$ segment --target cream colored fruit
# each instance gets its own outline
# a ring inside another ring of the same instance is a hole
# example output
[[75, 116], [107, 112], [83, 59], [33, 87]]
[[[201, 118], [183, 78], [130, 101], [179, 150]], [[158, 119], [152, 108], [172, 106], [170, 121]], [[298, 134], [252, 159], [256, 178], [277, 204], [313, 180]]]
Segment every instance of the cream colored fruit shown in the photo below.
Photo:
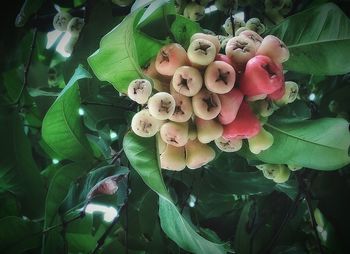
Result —
[[187, 143], [185, 147], [186, 151], [186, 166], [191, 169], [196, 169], [201, 167], [205, 165], [211, 161], [215, 158], [215, 152], [211, 147], [206, 144], [201, 143], [198, 139], [192, 141], [191, 140]]
[[174, 74], [172, 79], [171, 84], [175, 91], [181, 94], [186, 96], [191, 97], [195, 95], [201, 90], [203, 83], [203, 79], [201, 73], [196, 68], [189, 66], [182, 66], [177, 69], [176, 70]]
[[223, 128], [221, 124], [215, 120], [214, 119], [210, 120], [204, 120], [197, 117], [195, 120], [197, 132], [197, 136], [198, 140], [202, 143], [209, 143], [222, 136], [223, 130]]
[[200, 118], [204, 119], [205, 120], [210, 120], [215, 118], [220, 113], [221, 109], [221, 103], [219, 98], [217, 94], [209, 91], [207, 89], [203, 88], [201, 91], [192, 98], [192, 105], [194, 114]]
[[128, 87], [128, 97], [139, 104], [143, 104], [147, 103], [148, 99], [152, 92], [152, 86], [150, 82], [148, 80], [144, 79], [137, 79], [132, 81], [131, 81]]
[[255, 136], [248, 139], [249, 148], [252, 153], [257, 154], [270, 148], [272, 145], [274, 141], [273, 135], [267, 131], [262, 127], [261, 126], [260, 132], [256, 135]]
[[183, 146], [187, 143], [188, 139], [188, 123], [166, 122], [168, 123], [163, 124], [160, 129], [160, 134], [163, 141], [168, 144], [178, 147]]
[[242, 147], [242, 143], [243, 145], [242, 139], [231, 139], [227, 140], [222, 137], [218, 137], [220, 138], [215, 139], [215, 143], [218, 148], [222, 151], [227, 152], [234, 152], [239, 151]]
[[148, 101], [148, 106], [150, 114], [154, 117], [160, 120], [164, 120], [169, 119], [170, 116], [174, 113], [176, 104], [175, 100], [171, 94], [164, 92], [159, 92], [150, 97]]
[[178, 147], [167, 144], [165, 151], [160, 155], [160, 164], [161, 168], [169, 170], [178, 171], [179, 171], [183, 170], [186, 166], [185, 148], [182, 146], [183, 147]]
[[163, 121], [157, 119], [152, 116], [147, 109], [143, 109], [134, 115], [132, 119], [131, 126], [132, 129], [136, 135], [143, 137], [150, 137], [155, 135], [159, 130], [161, 125], [162, 125]]
[[204, 39], [194, 39], [190, 44], [187, 51], [188, 58], [193, 66], [197, 67], [198, 68], [203, 68], [213, 62], [217, 53], [216, 48], [216, 47], [211, 41]]

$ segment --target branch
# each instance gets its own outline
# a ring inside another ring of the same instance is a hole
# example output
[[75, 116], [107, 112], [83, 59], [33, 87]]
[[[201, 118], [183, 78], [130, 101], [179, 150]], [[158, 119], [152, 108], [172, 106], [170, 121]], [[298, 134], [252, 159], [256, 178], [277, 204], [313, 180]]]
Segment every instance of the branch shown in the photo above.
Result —
[[312, 206], [312, 200], [310, 192], [308, 187], [309, 187], [301, 177], [299, 174], [296, 174], [297, 180], [301, 186], [303, 191], [305, 200], [307, 205], [308, 212], [310, 217], [311, 223], [316, 239], [316, 243], [320, 254], [324, 254], [319, 236], [317, 229], [317, 224], [314, 215], [314, 210]]
[[80, 103], [83, 105], [92, 105], [101, 106], [112, 107], [121, 109], [126, 110], [133, 110], [135, 105], [136, 104], [130, 104], [132, 105], [128, 107], [117, 105], [105, 103], [94, 102], [84, 101]]
[[301, 191], [300, 189], [294, 201], [291, 205], [286, 214], [285, 217], [277, 230], [274, 236], [269, 243], [262, 253], [264, 254], [268, 254], [271, 253], [275, 245], [283, 231], [284, 228], [287, 224], [289, 220], [300, 204], [303, 199], [303, 196]]
[[18, 97], [14, 103], [10, 104], [11, 105], [18, 105], [20, 100], [23, 95], [24, 90], [25, 90], [28, 85], [28, 75], [32, 61], [34, 50], [35, 47], [38, 30], [39, 29], [35, 28], [34, 31], [32, 40], [30, 50], [29, 56], [26, 64], [25, 67], [24, 71], [23, 84], [19, 94]]

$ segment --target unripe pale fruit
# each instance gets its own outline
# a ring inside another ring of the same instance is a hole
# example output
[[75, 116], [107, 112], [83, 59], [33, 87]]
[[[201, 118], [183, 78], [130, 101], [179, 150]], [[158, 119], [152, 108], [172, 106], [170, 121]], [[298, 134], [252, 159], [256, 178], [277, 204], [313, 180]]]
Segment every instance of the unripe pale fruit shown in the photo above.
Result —
[[167, 143], [164, 142], [161, 137], [159, 132], [157, 132], [156, 137], [157, 147], [159, 155], [161, 155], [165, 150], [167, 146]]
[[233, 88], [231, 91], [226, 94], [219, 95], [219, 97], [221, 104], [221, 110], [218, 116], [219, 121], [220, 123], [225, 125], [231, 123], [236, 117], [244, 96], [243, 95], [239, 89]]
[[177, 171], [181, 171], [182, 170], [186, 167], [186, 162], [185, 149], [182, 145], [182, 147], [178, 147], [167, 144], [165, 151], [160, 155], [160, 164], [161, 168], [169, 170]]
[[232, 20], [229, 16], [229, 18], [227, 18], [223, 26], [227, 34], [233, 36], [238, 29], [245, 26], [245, 21], [237, 17], [232, 17]]
[[81, 31], [85, 23], [83, 18], [73, 17], [69, 22], [67, 25], [67, 32], [70, 32], [72, 36], [79, 36], [79, 34]]
[[221, 103], [219, 98], [218, 95], [203, 88], [201, 91], [192, 98], [192, 105], [194, 114], [199, 117], [205, 120], [209, 120], [213, 119], [220, 113], [221, 109]]
[[198, 140], [202, 143], [208, 143], [222, 136], [223, 130], [223, 129], [222, 125], [213, 119], [211, 120], [204, 120], [200, 118], [196, 117], [195, 122], [197, 130], [197, 134]]
[[240, 89], [245, 95], [249, 96], [253, 96], [265, 94], [270, 94], [276, 91], [281, 88], [284, 83], [284, 78], [282, 66], [281, 64], [273, 62], [269, 57], [261, 55], [257, 55], [248, 61], [246, 66], [245, 71], [241, 76], [240, 81]]
[[253, 18], [249, 19], [246, 23], [246, 28], [247, 28], [256, 32], [259, 34], [261, 34], [265, 32], [265, 28], [264, 24], [261, 23], [260, 19], [256, 18]]
[[219, 137], [219, 138], [215, 140], [215, 143], [218, 148], [222, 151], [227, 152], [235, 152], [240, 150], [243, 144], [242, 139], [231, 139], [227, 140], [222, 137]]
[[275, 106], [272, 102], [271, 100], [261, 100], [254, 102], [254, 108], [256, 108], [257, 113], [263, 117], [268, 117], [272, 115], [279, 107]]
[[188, 3], [185, 8], [184, 11], [183, 15], [187, 18], [193, 21], [198, 21], [204, 17], [205, 13], [205, 7], [201, 5], [194, 2], [190, 2], [192, 3]]
[[200, 33], [197, 33], [193, 34], [190, 40], [190, 42], [197, 39], [204, 39], [209, 41], [213, 43], [216, 49], [216, 53], [218, 54], [220, 50], [220, 42], [217, 36], [209, 34]]
[[163, 124], [160, 129], [160, 134], [163, 141], [168, 144], [178, 147], [183, 146], [187, 143], [188, 139], [188, 124], [186, 123], [166, 122], [168, 123]]
[[112, 0], [112, 4], [113, 3], [121, 7], [126, 7], [130, 5], [135, 1], [133, 0]]
[[191, 99], [188, 97], [174, 91], [171, 93], [175, 100], [176, 105], [175, 108], [174, 112], [170, 117], [169, 119], [172, 121], [177, 122], [187, 122], [191, 117], [193, 113]]
[[148, 102], [148, 106], [150, 114], [154, 117], [160, 120], [164, 120], [169, 119], [170, 116], [174, 113], [176, 104], [174, 99], [172, 95], [168, 93], [164, 92], [159, 92], [149, 98]]
[[271, 147], [273, 143], [274, 139], [272, 134], [267, 131], [263, 128], [261, 128], [260, 132], [255, 136], [248, 139], [249, 148], [251, 152], [255, 154], [259, 154], [262, 151], [264, 151]]
[[240, 36], [242, 35], [231, 38], [229, 41], [228, 40], [225, 50], [226, 55], [231, 59], [234, 64], [235, 69], [240, 71], [244, 70], [244, 67], [249, 60], [255, 56], [257, 49], [257, 47], [254, 41], [250, 39], [246, 36]]
[[69, 13], [65, 12], [58, 12], [54, 17], [53, 21], [53, 25], [54, 29], [58, 30], [63, 32], [67, 30], [67, 26], [69, 22], [72, 18], [72, 17]]
[[174, 74], [173, 78], [171, 82], [172, 86], [176, 92], [189, 97], [196, 95], [201, 89], [203, 84], [203, 79], [201, 74], [196, 68], [188, 66], [182, 66], [177, 69]]
[[204, 81], [205, 85], [208, 90], [218, 94], [224, 94], [229, 92], [233, 87], [235, 83], [236, 77], [236, 73], [233, 67], [227, 63], [222, 61], [215, 61], [211, 63], [210, 63], [206, 69], [205, 72], [204, 77]]
[[292, 171], [296, 171], [301, 169], [304, 167], [292, 164], [287, 164], [287, 167]]
[[188, 60], [186, 51], [180, 44], [176, 43], [171, 43], [161, 48], [157, 55], [155, 63], [155, 67], [158, 73], [162, 74], [163, 75], [172, 76], [175, 72], [178, 67], [188, 64]]
[[261, 127], [260, 122], [251, 109], [247, 103], [247, 102], [243, 101], [240, 107], [236, 117], [235, 120], [228, 124], [224, 126], [223, 138], [228, 139], [239, 139], [250, 138], [258, 134], [260, 130]]
[[216, 54], [216, 48], [214, 44], [210, 41], [205, 39], [196, 39], [191, 42], [187, 51], [188, 58], [193, 66], [199, 67], [200, 68], [208, 65], [212, 62], [214, 61]]
[[248, 30], [248, 27], [247, 29], [244, 25], [244, 27], [241, 27], [236, 30], [234, 36], [238, 36], [244, 31]]
[[128, 87], [128, 95], [130, 99], [138, 103], [139, 104], [143, 104], [147, 103], [147, 101], [152, 92], [152, 86], [150, 82], [148, 80], [144, 79], [136, 79], [131, 82]]
[[136, 135], [143, 137], [149, 137], [153, 136], [159, 131], [160, 127], [163, 122], [162, 121], [155, 118], [151, 115], [147, 109], [144, 109], [135, 114], [132, 119], [131, 126], [132, 129]]
[[289, 178], [290, 174], [290, 170], [284, 165], [278, 164], [269, 164], [269, 166], [267, 166], [261, 171], [263, 171], [263, 175], [268, 179], [270, 179], [277, 183], [282, 183], [286, 182]]
[[188, 141], [188, 142], [185, 147], [186, 151], [186, 166], [191, 169], [195, 169], [199, 168], [213, 160], [215, 157], [215, 151], [211, 147], [206, 144], [201, 143], [198, 139], [192, 141]]
[[285, 105], [289, 103], [291, 103], [295, 101], [298, 95], [299, 88], [298, 84], [292, 81], [286, 81], [285, 84], [285, 91], [282, 97], [282, 98], [279, 99], [275, 101], [276, 104], [280, 106]]
[[278, 38], [272, 35], [267, 35], [263, 40], [260, 46], [257, 51], [257, 55], [264, 55], [269, 57], [274, 61], [278, 63], [282, 63], [288, 60], [289, 58], [289, 51], [285, 44]]
[[250, 39], [255, 43], [257, 49], [259, 48], [263, 40], [263, 39], [259, 34], [254, 31], [250, 30], [244, 30], [246, 31], [242, 31], [239, 35], [248, 37]]

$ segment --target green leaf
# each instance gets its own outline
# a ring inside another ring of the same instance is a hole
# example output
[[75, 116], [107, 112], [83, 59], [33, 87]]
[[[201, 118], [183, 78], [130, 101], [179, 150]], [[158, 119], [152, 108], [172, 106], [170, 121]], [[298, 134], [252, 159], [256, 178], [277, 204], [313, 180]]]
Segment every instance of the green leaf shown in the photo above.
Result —
[[74, 161], [84, 161], [92, 159], [92, 150], [84, 133], [81, 118], [78, 113], [80, 103], [79, 90], [77, 82], [79, 79], [86, 78], [91, 78], [90, 74], [79, 65], [71, 79], [50, 108], [44, 118], [42, 128], [42, 136], [44, 140], [51, 149], [58, 154], [61, 158], [70, 159]]
[[41, 6], [44, 1], [42, 0], [25, 0], [21, 9], [16, 18], [15, 25], [18, 27], [23, 27], [31, 16], [35, 14], [39, 10]]
[[260, 171], [252, 172], [236, 172], [232, 171], [228, 172], [220, 169], [219, 167], [214, 169], [209, 169], [204, 172], [203, 180], [197, 185], [201, 190], [198, 192], [205, 191], [215, 192], [217, 193], [224, 194], [247, 195], [251, 195], [271, 192], [274, 188], [275, 184], [270, 180], [265, 178]]
[[25, 135], [23, 123], [16, 112], [12, 111], [0, 110], [0, 138], [1, 142], [0, 151], [0, 192], [9, 192], [15, 195], [21, 203], [23, 211], [23, 214], [31, 218], [37, 218], [42, 216], [44, 208], [45, 193], [44, 182], [41, 176], [38, 168], [33, 158], [31, 145], [27, 136]]
[[40, 225], [31, 221], [27, 220], [14, 216], [11, 216], [0, 219], [0, 249], [3, 253], [10, 254], [14, 254], [25, 253], [26, 251], [40, 247], [40, 241], [41, 235], [36, 233], [41, 232]]
[[332, 3], [329, 3], [298, 13], [286, 19], [280, 24], [268, 32], [280, 38], [288, 47], [290, 51], [290, 59], [284, 64], [285, 69], [303, 73], [319, 75], [331, 75], [344, 74], [350, 72], [350, 66], [348, 63], [350, 56], [349, 43], [350, 45], [350, 23], [349, 19], [338, 6]]
[[220, 253], [226, 253], [224, 245], [211, 242], [200, 236], [196, 232], [190, 225], [181, 215], [177, 209], [174, 204], [165, 199], [160, 196], [159, 203], [159, 214], [162, 228], [167, 235], [173, 240], [182, 248], [187, 251], [195, 253], [205, 254]]
[[129, 160], [132, 167], [136, 170], [143, 180], [151, 189], [157, 193], [162, 197], [166, 199], [171, 200], [170, 194], [168, 192], [163, 179], [157, 156], [158, 152], [157, 153], [155, 138], [142, 138], [131, 132], [130, 132], [125, 135], [123, 142], [123, 145], [125, 153]]
[[46, 199], [45, 217], [44, 224], [44, 229], [50, 226], [52, 226], [58, 213], [58, 210], [61, 204], [66, 197], [71, 184], [79, 177], [83, 175], [84, 173], [88, 171], [87, 166], [83, 164], [77, 163], [70, 163], [58, 169], [53, 177], [49, 187]]
[[303, 101], [298, 100], [290, 104], [288, 104], [284, 106], [277, 110], [274, 114], [269, 117], [269, 121], [277, 122], [282, 123], [286, 123], [299, 122], [310, 119], [311, 117], [311, 109], [307, 106], [305, 102]]
[[134, 27], [141, 13], [140, 11], [137, 11], [125, 17], [123, 21], [111, 31], [102, 38], [100, 44], [100, 48], [88, 58], [88, 62], [98, 79], [102, 81], [107, 81], [110, 83], [120, 92], [126, 93], [128, 85], [132, 80], [144, 77], [137, 60], [136, 48], [134, 36]]
[[186, 18], [181, 15], [175, 15], [175, 19], [171, 26], [170, 30], [174, 37], [176, 41], [180, 44], [187, 50], [188, 47], [190, 43], [190, 39], [193, 34], [195, 33], [202, 32], [202, 30], [198, 23], [190, 20]]
[[136, 0], [132, 6], [131, 8], [131, 12], [133, 12], [141, 8], [145, 7], [149, 5], [153, 2], [157, 0]]
[[[210, 242], [199, 235], [189, 225], [181, 215], [173, 203], [169, 193], [164, 183], [164, 182], [158, 160], [155, 138], [142, 138], [131, 132], [129, 132], [124, 138], [123, 143], [124, 151], [132, 166], [138, 173], [146, 184], [160, 196], [160, 207], [159, 214], [161, 221], [162, 228], [166, 234], [182, 248], [197, 253], [204, 253], [203, 248], [213, 251], [208, 253], [224, 253], [221, 245]], [[177, 232], [183, 232], [180, 234]]]
[[348, 151], [350, 143], [349, 123], [343, 119], [337, 118], [324, 118], [322, 119], [305, 121], [287, 124], [282, 124], [266, 123], [266, 128], [274, 137], [274, 143], [269, 149], [258, 154], [257, 157], [261, 160], [268, 163], [283, 164], [291, 164], [321, 170], [333, 170], [338, 169], [346, 165], [350, 162]]

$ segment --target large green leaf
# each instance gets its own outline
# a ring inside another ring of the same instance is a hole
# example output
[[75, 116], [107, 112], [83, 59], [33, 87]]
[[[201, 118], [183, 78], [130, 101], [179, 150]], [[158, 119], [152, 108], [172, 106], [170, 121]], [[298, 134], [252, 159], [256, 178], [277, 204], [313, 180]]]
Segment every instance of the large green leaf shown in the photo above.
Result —
[[88, 171], [86, 165], [78, 163], [70, 163], [58, 169], [52, 179], [49, 187], [46, 199], [45, 217], [44, 224], [44, 229], [52, 225], [58, 213], [58, 209], [65, 198], [68, 192], [70, 186], [77, 178], [81, 176]]
[[348, 17], [344, 14], [340, 8], [332, 3], [328, 3], [299, 13], [288, 18], [269, 32], [280, 38], [288, 47], [290, 51], [290, 58], [285, 64], [286, 69], [298, 72], [320, 75], [331, 75], [344, 74], [350, 72], [350, 66], [348, 62], [350, 58], [350, 52], [349, 48], [350, 40], [350, 22]]
[[25, 219], [13, 216], [8, 216], [0, 219], [0, 249], [2, 253], [10, 254], [14, 254], [25, 253], [26, 251], [40, 247], [40, 234], [39, 233], [41, 229], [39, 224]]
[[350, 142], [349, 123], [343, 119], [337, 118], [325, 118], [321, 119], [286, 124], [268, 123], [265, 125], [267, 130], [274, 136], [274, 143], [269, 149], [257, 155], [260, 160], [270, 163], [292, 164], [319, 170], [334, 170], [342, 167], [350, 163], [350, 158], [348, 153]]
[[134, 29], [136, 21], [138, 20], [141, 13], [140, 11], [135, 11], [135, 12], [125, 17], [123, 21], [111, 31], [103, 37], [100, 43], [100, 48], [88, 58], [88, 62], [99, 80], [110, 82], [119, 92], [127, 92], [127, 87], [132, 80], [137, 78], [144, 77], [137, 60], [136, 48], [134, 36]]
[[207, 240], [196, 233], [196, 232], [190, 225], [182, 216], [179, 212], [174, 204], [160, 197], [159, 202], [159, 214], [162, 228], [166, 234], [178, 244], [182, 248], [186, 250], [194, 253], [203, 254], [214, 254], [226, 253], [225, 249], [223, 244], [216, 244]]
[[[162, 175], [157, 156], [158, 152], [156, 146], [155, 138], [142, 138], [131, 132], [129, 132], [124, 138], [123, 145], [125, 153], [129, 160], [131, 165], [138, 173], [147, 185], [160, 196], [160, 207], [159, 212], [162, 228], [166, 234], [182, 248], [195, 253], [224, 253], [222, 245], [216, 244], [209, 241], [200, 236], [185, 220], [181, 215], [174, 204], [166, 187]], [[209, 252], [203, 252], [203, 249], [207, 249]]]
[[70, 159], [74, 161], [85, 161], [92, 158], [92, 151], [87, 139], [83, 131], [81, 119], [78, 113], [80, 103], [79, 90], [77, 82], [79, 79], [86, 78], [91, 78], [90, 74], [80, 66], [76, 70], [73, 76], [66, 86], [62, 91], [54, 103], [50, 108], [44, 118], [42, 128], [42, 136], [45, 141], [50, 147], [54, 151], [59, 155], [64, 159]]
[[33, 158], [31, 146], [28, 137], [25, 135], [22, 121], [16, 111], [9, 110], [0, 110], [0, 138], [1, 142], [0, 151], [0, 192], [9, 192], [15, 195], [21, 203], [24, 214], [29, 217], [41, 217], [44, 209], [45, 191], [43, 179], [41, 178], [39, 170]]
[[159, 195], [170, 201], [171, 199], [163, 180], [161, 173], [161, 171], [157, 157], [158, 151], [157, 153], [155, 138], [142, 138], [138, 136], [132, 132], [130, 132], [124, 137], [123, 145], [125, 153], [129, 160], [132, 166], [138, 173], [142, 178], [147, 185]]
[[198, 183], [198, 187], [201, 191], [208, 191], [223, 194], [248, 195], [251, 195], [271, 192], [274, 188], [275, 185], [272, 181], [265, 178], [260, 171], [252, 172], [236, 172], [232, 171], [228, 172], [217, 168], [215, 169], [209, 169], [204, 172], [203, 181]]

